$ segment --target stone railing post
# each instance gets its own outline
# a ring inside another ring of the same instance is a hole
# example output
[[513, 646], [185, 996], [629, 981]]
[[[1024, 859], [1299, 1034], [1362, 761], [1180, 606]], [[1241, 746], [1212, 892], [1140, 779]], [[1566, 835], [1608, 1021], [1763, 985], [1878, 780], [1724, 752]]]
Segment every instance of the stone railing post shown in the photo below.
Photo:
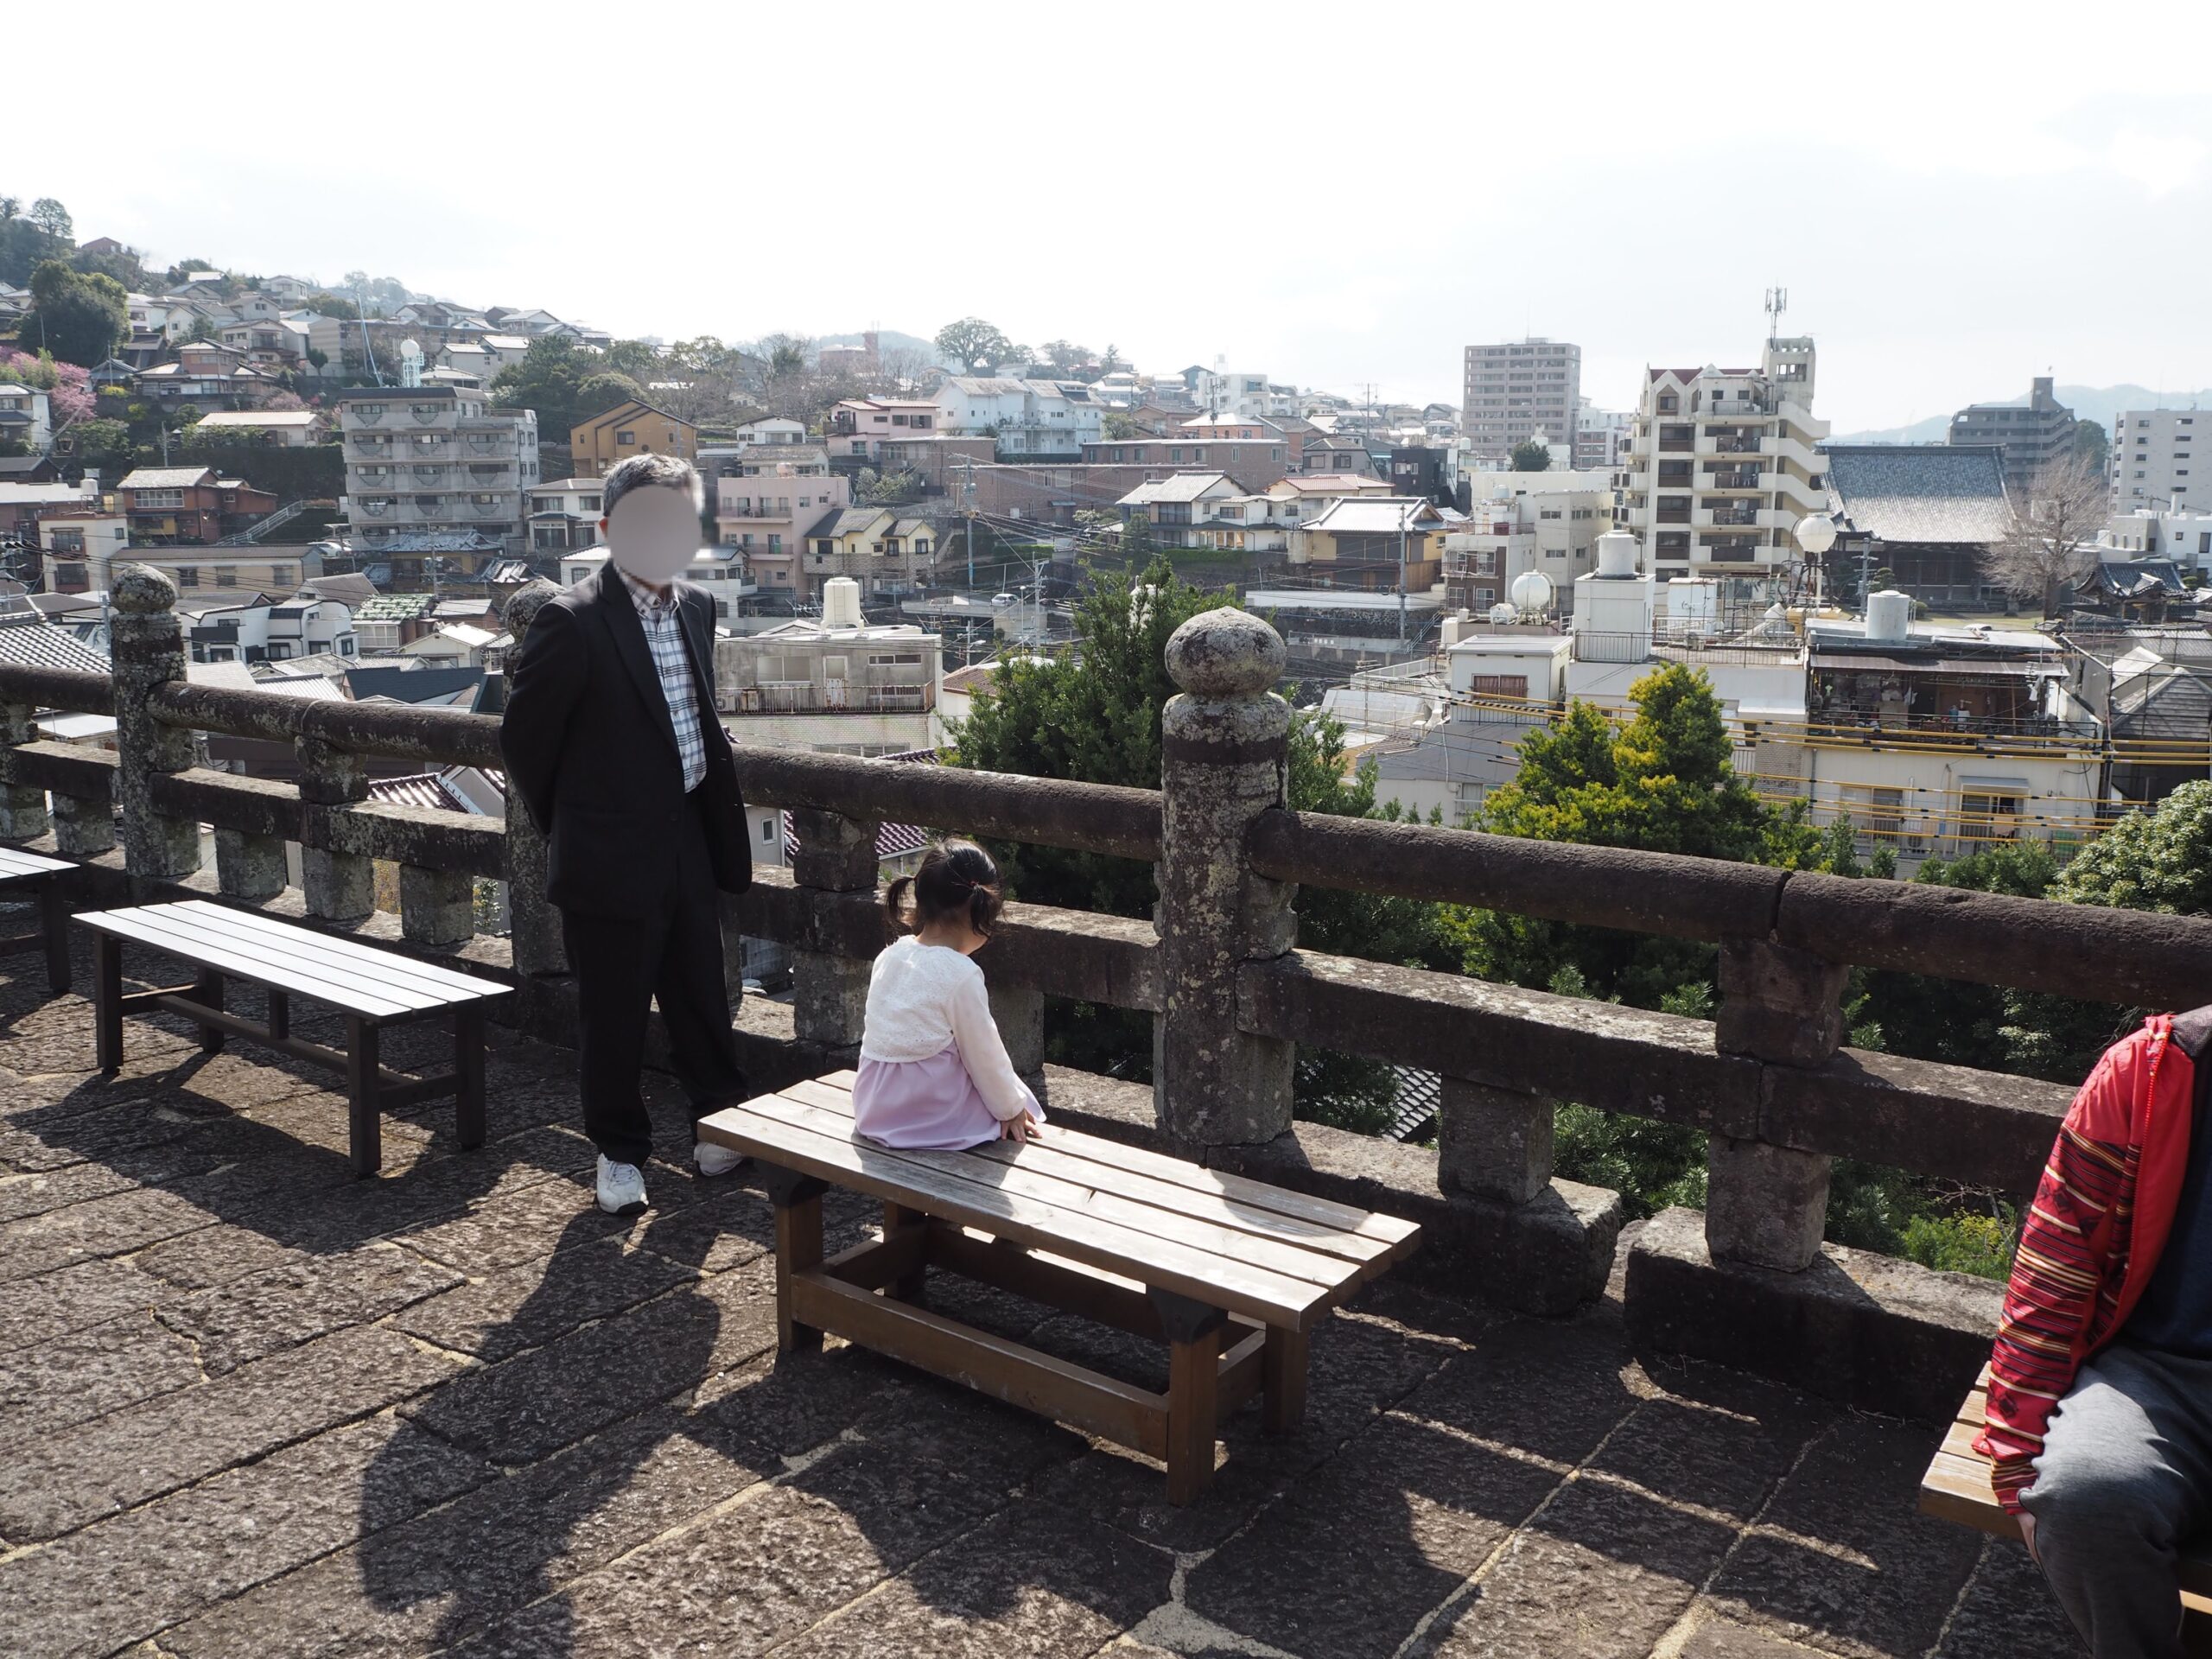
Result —
[[218, 888], [224, 896], [254, 901], [274, 898], [286, 887], [289, 875], [285, 839], [280, 836], [219, 827], [214, 835]]
[[403, 863], [397, 876], [402, 936], [410, 942], [429, 945], [448, 945], [465, 943], [474, 934], [474, 877], [468, 873]]
[[1045, 1096], [1045, 1042], [1044, 996], [1041, 991], [1020, 984], [1001, 984], [995, 982], [988, 986], [991, 1014], [1001, 1035], [1014, 1070], [1042, 1099]]
[[[39, 787], [16, 783], [4, 757], [0, 757], [0, 840], [28, 841], [48, 833], [48, 819], [46, 792]], [[0, 702], [0, 744], [10, 747], [35, 741], [35, 709], [28, 703]]]
[[112, 798], [106, 792], [81, 796], [56, 792], [52, 796], [52, 823], [59, 854], [82, 861], [109, 853], [117, 844]]
[[[1841, 999], [1849, 968], [1770, 941], [1724, 940], [1719, 960], [1722, 999], [1715, 1026], [1716, 1047], [1765, 1062], [1764, 1089], [1788, 1088], [1787, 1069], [1819, 1067], [1836, 1052], [1843, 1037]], [[1808, 1268], [1819, 1257], [1827, 1209], [1831, 1164], [1828, 1155], [1714, 1134], [1710, 1139], [1706, 1235], [1713, 1258], [1795, 1272]]]
[[[856, 1053], [862, 1033], [872, 961], [799, 949], [793, 952], [794, 1031], [798, 1041]], [[792, 865], [795, 887], [824, 893], [873, 892], [878, 882], [877, 823], [824, 810], [797, 808], [791, 815], [798, 847]]]
[[196, 761], [194, 733], [156, 719], [152, 701], [166, 686], [186, 678], [181, 627], [174, 608], [178, 591], [168, 575], [143, 564], [130, 563], [116, 569], [111, 603], [111, 662], [118, 749], [116, 785], [127, 869], [134, 893], [142, 898], [154, 883], [194, 873], [200, 862], [199, 825], [157, 813], [151, 800], [151, 778], [188, 770]]
[[1550, 1188], [1554, 1147], [1554, 1103], [1539, 1096], [1494, 1088], [1449, 1075], [1442, 1077], [1439, 1110], [1439, 1187], [1520, 1206]]
[[[505, 807], [505, 880], [506, 884], [511, 960], [517, 974], [537, 976], [564, 974], [569, 970], [559, 914], [545, 899], [548, 846], [510, 782]], [[519, 645], [541, 607], [560, 591], [549, 582], [536, 582], [518, 590], [507, 600], [504, 614], [510, 634]]]
[[373, 861], [364, 855], [336, 852], [307, 843], [327, 839], [321, 822], [331, 809], [346, 806], [366, 799], [368, 781], [363, 756], [337, 748], [320, 736], [303, 734], [295, 741], [301, 772], [298, 785], [304, 818], [301, 866], [306, 913], [318, 919], [350, 923], [365, 919], [375, 911]]
[[1272, 690], [1286, 664], [1284, 642], [1264, 620], [1226, 607], [1198, 615], [1178, 628], [1166, 648], [1166, 666], [1183, 693], [1169, 701], [1163, 715], [1163, 840], [1156, 875], [1164, 1005], [1155, 1024], [1154, 1112], [1170, 1137], [1191, 1148], [1268, 1142], [1291, 1128], [1294, 1044], [1238, 1030], [1236, 976], [1243, 963], [1281, 957], [1294, 943], [1294, 886], [1260, 877], [1249, 868], [1243, 841], [1252, 821], [1286, 802], [1289, 709]]

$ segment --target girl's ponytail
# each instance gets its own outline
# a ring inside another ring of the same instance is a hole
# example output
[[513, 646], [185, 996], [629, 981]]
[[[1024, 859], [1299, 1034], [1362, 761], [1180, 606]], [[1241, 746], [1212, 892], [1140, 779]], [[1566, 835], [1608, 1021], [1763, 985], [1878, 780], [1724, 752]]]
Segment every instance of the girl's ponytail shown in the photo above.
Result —
[[916, 924], [908, 917], [906, 908], [907, 897], [914, 884], [912, 876], [903, 876], [892, 880], [885, 892], [885, 906], [891, 925], [895, 931], [912, 931]]

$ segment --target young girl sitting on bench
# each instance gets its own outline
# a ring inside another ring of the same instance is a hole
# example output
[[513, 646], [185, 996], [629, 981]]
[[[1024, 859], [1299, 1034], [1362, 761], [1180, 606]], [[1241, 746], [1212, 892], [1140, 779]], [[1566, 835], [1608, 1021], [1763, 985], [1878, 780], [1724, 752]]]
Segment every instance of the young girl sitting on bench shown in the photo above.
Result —
[[913, 930], [881, 952], [873, 966], [854, 1100], [855, 1130], [868, 1140], [895, 1148], [964, 1149], [996, 1138], [1030, 1140], [1045, 1116], [1034, 1095], [1015, 1072], [989, 1010], [984, 975], [969, 958], [988, 939], [1002, 905], [1001, 878], [988, 854], [969, 841], [954, 840], [930, 846], [915, 875], [892, 882], [885, 899], [895, 925]]

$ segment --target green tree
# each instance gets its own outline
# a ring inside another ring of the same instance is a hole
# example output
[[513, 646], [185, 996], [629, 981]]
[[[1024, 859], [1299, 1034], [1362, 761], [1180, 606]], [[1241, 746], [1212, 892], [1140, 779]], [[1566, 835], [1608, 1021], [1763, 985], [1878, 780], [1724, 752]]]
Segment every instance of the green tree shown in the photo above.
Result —
[[68, 241], [73, 238], [73, 221], [65, 206], [58, 199], [38, 198], [33, 204], [29, 214], [30, 220], [48, 237], [56, 241]]
[[128, 424], [120, 419], [96, 418], [79, 422], [70, 428], [67, 436], [75, 461], [82, 467], [99, 467], [105, 473], [133, 459], [134, 449]]
[[[2212, 779], [2183, 784], [2152, 811], [2130, 814], [2076, 855], [2051, 886], [2050, 896], [2063, 902], [2195, 916], [2212, 914]], [[2005, 1037], [2013, 1069], [2059, 1082], [2075, 1083], [2087, 1074], [2103, 1049], [2138, 1023], [2145, 1010], [2078, 1001], [2047, 993], [2005, 992]]]
[[668, 365], [657, 348], [641, 340], [614, 340], [604, 352], [601, 360], [607, 369], [625, 375], [640, 385], [652, 379], [669, 378]]
[[90, 367], [111, 357], [118, 342], [127, 334], [129, 322], [125, 289], [112, 278], [100, 274], [81, 275], [57, 258], [42, 262], [31, 275], [32, 305], [19, 325], [18, 337], [27, 343], [34, 343], [61, 360]]
[[563, 442], [578, 423], [640, 392], [634, 380], [605, 369], [600, 355], [562, 335], [533, 338], [522, 361], [500, 371], [491, 388], [493, 400], [502, 407], [534, 409], [540, 429], [552, 442]]
[[1003, 362], [1013, 349], [1012, 343], [1000, 329], [980, 318], [971, 316], [944, 326], [932, 341], [941, 353], [960, 363], [967, 372]]
[[1531, 439], [1515, 443], [1510, 453], [1510, 469], [1516, 472], [1544, 472], [1551, 467], [1551, 454], [1548, 447]]
[[2083, 418], [2076, 421], [2074, 437], [2074, 449], [2101, 478], [2107, 470], [2109, 448], [2109, 436], [2104, 426], [2096, 420]]
[[1141, 429], [1134, 418], [1127, 413], [1116, 410], [1104, 413], [1102, 424], [1103, 436], [1109, 442], [1125, 442], [1141, 436]]
[[343, 321], [357, 321], [360, 314], [353, 301], [324, 291], [309, 296], [304, 303], [305, 308], [321, 315]]

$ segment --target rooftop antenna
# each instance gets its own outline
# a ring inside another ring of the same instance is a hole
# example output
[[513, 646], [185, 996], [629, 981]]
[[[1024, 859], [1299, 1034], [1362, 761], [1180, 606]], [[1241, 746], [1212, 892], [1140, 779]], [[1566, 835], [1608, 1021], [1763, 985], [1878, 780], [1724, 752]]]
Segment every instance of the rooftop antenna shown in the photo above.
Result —
[[422, 382], [423, 353], [420, 345], [413, 339], [403, 340], [400, 349], [401, 366], [401, 386], [407, 388], [420, 388]]
[[1779, 322], [1787, 303], [1787, 290], [1784, 287], [1776, 286], [1765, 289], [1764, 305], [1768, 324], [1768, 340], [1770, 345], [1778, 335]]

